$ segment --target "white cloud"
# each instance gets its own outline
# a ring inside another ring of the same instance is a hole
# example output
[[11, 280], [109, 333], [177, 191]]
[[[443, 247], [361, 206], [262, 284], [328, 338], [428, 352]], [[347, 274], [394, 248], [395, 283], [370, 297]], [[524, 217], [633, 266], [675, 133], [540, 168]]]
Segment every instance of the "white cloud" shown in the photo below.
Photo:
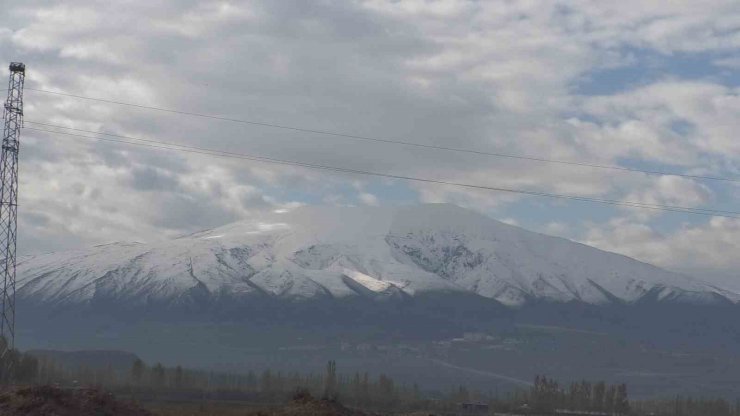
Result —
[[203, 37], [208, 37], [212, 36], [214, 32], [219, 32], [219, 26], [222, 27], [227, 24], [243, 24], [257, 18], [257, 11], [251, 5], [241, 4], [238, 5], [232, 2], [210, 2], [206, 3], [198, 4], [193, 8], [189, 9], [175, 17], [171, 16], [158, 19], [153, 23], [156, 28], [190, 38]]
[[[652, 178], [649, 182], [627, 194], [623, 200], [627, 202], [632, 202], [654, 206], [666, 205], [674, 207], [685, 208], [693, 208], [702, 207], [713, 199], [713, 194], [708, 187], [694, 180], [676, 176], [666, 175], [658, 177]], [[636, 216], [645, 219], [661, 214], [663, 211], [653, 210], [648, 210], [636, 208], [624, 208], [631, 211]]]
[[685, 224], [677, 230], [667, 233], [660, 233], [648, 224], [626, 218], [613, 219], [606, 224], [593, 224], [583, 239], [583, 242], [606, 250], [616, 252], [667, 268], [677, 270], [692, 270], [699, 275], [701, 270], [722, 270], [735, 273], [739, 280], [740, 260], [736, 254], [740, 248], [740, 220], [727, 218], [715, 217], [705, 223], [696, 225]]
[[553, 221], [548, 223], [544, 228], [544, 232], [550, 235], [562, 236], [566, 234], [569, 230], [569, 226], [562, 222]]
[[[736, 161], [740, 156], [740, 144], [736, 138], [736, 133], [740, 127], [740, 96], [737, 89], [707, 82], [673, 80], [660, 82], [634, 90], [614, 95], [597, 97], [585, 101], [585, 110], [605, 123], [601, 133], [604, 138], [598, 144], [613, 154], [624, 156], [632, 155], [669, 164], [697, 164], [704, 154], [716, 160], [729, 159]], [[685, 125], [690, 131], [686, 132], [676, 131], [676, 124]]]
[[376, 206], [380, 204], [379, 203], [378, 199], [374, 194], [364, 192], [359, 194], [359, 197], [360, 201], [366, 205]]
[[520, 225], [519, 221], [514, 218], [505, 218], [501, 219], [501, 222], [514, 226], [518, 226]]
[[733, 57], [731, 58], [723, 58], [714, 60], [712, 63], [717, 66], [737, 70], [735, 69], [740, 69], [740, 57]]

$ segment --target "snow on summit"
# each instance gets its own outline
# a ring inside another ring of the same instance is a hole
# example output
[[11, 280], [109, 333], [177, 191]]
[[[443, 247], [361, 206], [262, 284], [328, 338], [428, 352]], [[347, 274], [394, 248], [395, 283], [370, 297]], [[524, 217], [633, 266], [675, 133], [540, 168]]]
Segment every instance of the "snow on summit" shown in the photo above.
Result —
[[216, 301], [225, 298], [247, 301], [255, 295], [291, 300], [361, 297], [373, 299], [400, 298], [426, 292], [470, 292], [512, 306], [521, 306], [532, 300], [562, 302], [577, 301], [595, 304], [638, 301], [647, 298], [662, 301], [701, 302], [738, 301], [738, 294], [616, 254], [606, 252], [567, 240], [530, 232], [452, 205], [431, 204], [396, 208], [360, 207], [305, 207], [284, 213], [273, 213], [158, 244], [118, 243], [98, 246], [83, 250], [24, 257], [18, 266], [18, 296], [39, 302], [60, 304], [107, 300], [132, 304], [148, 302], [175, 302], [187, 295], [196, 293]]

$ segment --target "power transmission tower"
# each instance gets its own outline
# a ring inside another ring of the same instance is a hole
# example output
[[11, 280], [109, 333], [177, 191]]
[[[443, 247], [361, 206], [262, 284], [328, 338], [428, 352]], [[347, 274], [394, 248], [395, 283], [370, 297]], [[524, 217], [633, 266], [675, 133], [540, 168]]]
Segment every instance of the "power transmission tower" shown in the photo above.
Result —
[[10, 64], [10, 74], [7, 99], [4, 106], [4, 127], [2, 145], [0, 157], [0, 274], [2, 274], [2, 314], [0, 318], [0, 336], [4, 337], [7, 345], [2, 354], [3, 356], [14, 347], [15, 335], [15, 300], [16, 278], [16, 243], [17, 221], [18, 165], [19, 141], [23, 115], [23, 89], [25, 77], [25, 64], [14, 62]]

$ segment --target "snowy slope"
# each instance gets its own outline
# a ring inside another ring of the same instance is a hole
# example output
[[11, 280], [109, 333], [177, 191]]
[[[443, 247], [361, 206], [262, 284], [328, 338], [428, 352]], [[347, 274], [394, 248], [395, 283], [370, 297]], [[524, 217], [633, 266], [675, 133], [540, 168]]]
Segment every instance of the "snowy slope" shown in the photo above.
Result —
[[594, 304], [648, 300], [697, 303], [738, 302], [740, 295], [623, 256], [605, 252], [563, 239], [530, 232], [451, 205], [423, 205], [403, 208], [346, 208], [306, 207], [286, 213], [274, 213], [170, 241], [164, 244], [120, 243], [97, 246], [87, 250], [47, 254], [22, 258], [18, 266], [18, 296], [23, 299], [52, 304], [71, 304], [102, 300], [130, 304], [158, 302], [175, 303], [198, 297], [215, 301], [226, 298], [246, 301], [253, 296], [295, 300], [329, 299], [359, 297], [381, 300], [391, 298], [402, 299], [426, 292], [471, 292], [511, 306], [520, 306], [536, 299], [560, 302], [578, 301]]

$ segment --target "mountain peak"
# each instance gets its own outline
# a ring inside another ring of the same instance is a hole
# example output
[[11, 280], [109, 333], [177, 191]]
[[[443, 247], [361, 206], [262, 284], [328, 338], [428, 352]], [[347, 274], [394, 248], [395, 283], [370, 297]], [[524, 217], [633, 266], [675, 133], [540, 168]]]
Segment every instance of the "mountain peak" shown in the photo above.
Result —
[[255, 297], [297, 299], [405, 297], [427, 292], [459, 292], [473, 294], [512, 306], [522, 306], [533, 300], [598, 304], [621, 302], [630, 303], [650, 298], [656, 301], [705, 302], [721, 299], [738, 301], [738, 295], [632, 259], [569, 241], [532, 232], [491, 219], [479, 213], [449, 204], [426, 204], [400, 207], [302, 207], [288, 212], [263, 214], [247, 220], [158, 244], [122, 244], [97, 246], [85, 251], [34, 256], [21, 263], [18, 270], [18, 296], [42, 302], [65, 303], [87, 302], [101, 298], [124, 302], [173, 302], [196, 293], [204, 299], [217, 302], [227, 298], [235, 302], [248, 302]]

